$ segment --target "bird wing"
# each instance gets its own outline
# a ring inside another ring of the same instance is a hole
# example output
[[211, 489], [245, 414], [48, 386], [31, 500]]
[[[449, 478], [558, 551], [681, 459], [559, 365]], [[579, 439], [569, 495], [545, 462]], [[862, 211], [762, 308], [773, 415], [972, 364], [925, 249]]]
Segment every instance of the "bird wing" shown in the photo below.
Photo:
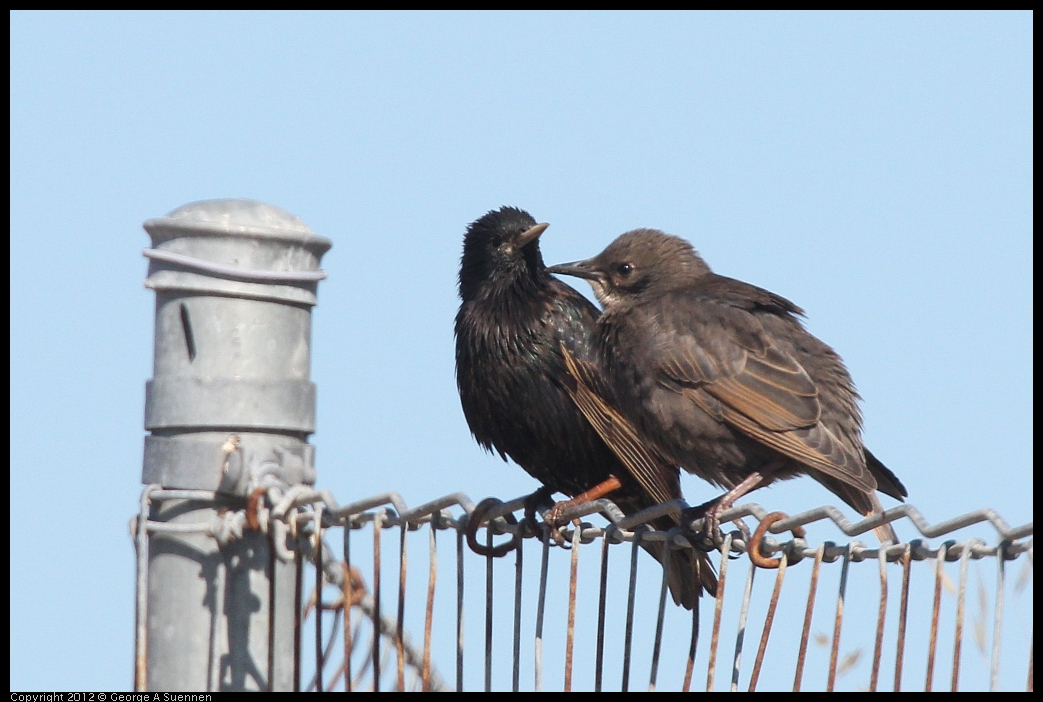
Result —
[[665, 502], [680, 497], [679, 485], [669, 482], [668, 478], [677, 468], [665, 460], [641, 441], [634, 426], [608, 403], [594, 388], [602, 388], [601, 373], [593, 363], [578, 359], [562, 342], [561, 349], [567, 368], [574, 382], [566, 388], [574, 402], [597, 432], [647, 493], [657, 502]]
[[682, 385], [702, 386], [712, 396], [771, 431], [785, 431], [813, 426], [818, 423], [821, 411], [817, 388], [802, 366], [775, 346], [767, 346], [760, 357], [737, 343], [717, 343], [713, 349], [701, 346], [693, 334], [675, 334], [661, 353], [660, 368], [667, 376]]
[[682, 327], [677, 314], [657, 314], [659, 341], [655, 346], [654, 359], [665, 385], [675, 389], [710, 415], [729, 424], [748, 436], [795, 460], [861, 489], [874, 490], [877, 486], [863, 463], [843, 442], [821, 423], [821, 404], [815, 382], [794, 356], [774, 343], [753, 314], [732, 305], [702, 301], [693, 314], [685, 315]]

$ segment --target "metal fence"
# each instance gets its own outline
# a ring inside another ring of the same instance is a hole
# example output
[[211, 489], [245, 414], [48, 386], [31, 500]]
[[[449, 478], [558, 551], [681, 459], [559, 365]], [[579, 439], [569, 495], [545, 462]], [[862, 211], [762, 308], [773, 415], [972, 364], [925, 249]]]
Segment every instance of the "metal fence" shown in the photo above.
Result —
[[[485, 546], [506, 557], [477, 556], [463, 535], [476, 506], [460, 492], [411, 509], [394, 492], [342, 506], [327, 492], [313, 490], [316, 387], [310, 380], [311, 307], [316, 305], [321, 259], [332, 244], [285, 210], [248, 199], [190, 203], [144, 224], [151, 238], [147, 287], [156, 292], [154, 376], [146, 385], [141, 511], [132, 524], [137, 556], [135, 690], [146, 691], [349, 689], [353, 690], [734, 689], [1032, 688], [1032, 598], [1023, 585], [1031, 576], [1032, 524], [1011, 529], [989, 509], [930, 526], [911, 505], [852, 524], [830, 506], [786, 518], [749, 503], [724, 513], [729, 532], [716, 558], [720, 584], [715, 602], [708, 597], [691, 614], [668, 601], [662, 566], [639, 554], [641, 541], [667, 542], [666, 559], [674, 549], [693, 548], [687, 533], [655, 531], [650, 520], [688, 507], [679, 500], [626, 517], [607, 499], [572, 510], [572, 524], [552, 535], [547, 526], [520, 518], [524, 497], [483, 510]], [[881, 549], [852, 540], [886, 520], [923, 537]], [[1013, 584], [1006, 574], [1008, 560], [1024, 563]], [[421, 575], [409, 567], [409, 553], [419, 554]], [[757, 652], [744, 656], [748, 630]], [[774, 578], [755, 577], [760, 569], [774, 570]], [[835, 524], [844, 538], [828, 542]]]
[[[574, 509], [557, 545], [545, 526], [528, 524], [521, 516], [524, 496], [504, 503], [486, 513], [485, 542], [513, 545], [506, 559], [475, 555], [463, 535], [474, 504], [461, 492], [410, 509], [395, 492], [340, 506], [330, 493], [296, 485], [285, 492], [270, 487], [266, 500], [222, 512], [208, 523], [176, 524], [177, 533], [197, 532], [226, 545], [253, 531], [267, 535], [275, 558], [295, 566], [293, 689], [398, 690], [453, 690], [818, 689], [999, 689], [1020, 678], [1019, 687], [1032, 688], [1031, 572], [1032, 524], [1011, 528], [993, 510], [981, 510], [932, 525], [908, 504], [886, 511], [883, 520], [914, 526], [922, 537], [881, 549], [856, 540], [811, 542], [801, 527], [834, 527], [847, 537], [859, 537], [880, 523], [880, 517], [852, 523], [831, 506], [788, 517], [748, 503], [726, 512], [725, 559], [716, 558], [720, 583], [716, 600], [705, 596], [695, 616], [671, 603], [660, 566], [636, 547], [641, 540], [668, 541], [675, 548], [693, 548], [677, 531], [652, 531], [644, 523], [688, 505], [676, 500], [625, 518], [608, 499]], [[139, 661], [145, 649], [148, 538], [174, 526], [148, 520], [149, 510], [164, 500], [214, 500], [214, 493], [164, 490], [146, 487], [134, 532], [137, 540]], [[213, 655], [212, 689], [228, 689], [237, 677]], [[984, 537], [940, 540], [977, 524]], [[583, 520], [597, 512], [605, 518], [602, 527]], [[1022, 563], [1011, 583], [1008, 560]], [[760, 581], [755, 578], [761, 568], [775, 571]], [[752, 559], [746, 554], [750, 543], [760, 544]], [[410, 553], [422, 564], [409, 569]]]

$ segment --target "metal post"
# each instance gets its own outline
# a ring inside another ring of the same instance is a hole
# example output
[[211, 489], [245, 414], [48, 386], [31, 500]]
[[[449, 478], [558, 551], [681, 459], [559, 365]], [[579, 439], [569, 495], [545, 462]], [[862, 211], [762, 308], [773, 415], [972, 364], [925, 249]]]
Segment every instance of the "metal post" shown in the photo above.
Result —
[[252, 489], [273, 484], [315, 483], [314, 450], [307, 437], [315, 431], [316, 386], [310, 381], [311, 309], [316, 303], [320, 259], [332, 243], [311, 231], [300, 219], [276, 207], [250, 200], [228, 199], [191, 203], [143, 224], [154, 245], [144, 253], [151, 260], [145, 286], [156, 292], [154, 375], [146, 386], [143, 484], [172, 489], [215, 491], [214, 499], [153, 499], [148, 519], [167, 528], [151, 530], [147, 560], [147, 691], [289, 690], [293, 684], [294, 566], [273, 556], [267, 535], [249, 530], [222, 543], [206, 533], [176, 533], [174, 524], [214, 523], [226, 509], [242, 510]]

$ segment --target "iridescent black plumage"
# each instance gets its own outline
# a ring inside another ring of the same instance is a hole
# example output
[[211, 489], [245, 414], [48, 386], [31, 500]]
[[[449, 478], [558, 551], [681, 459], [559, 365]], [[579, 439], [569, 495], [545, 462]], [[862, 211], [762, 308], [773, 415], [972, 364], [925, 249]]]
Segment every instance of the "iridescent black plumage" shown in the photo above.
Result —
[[[609, 496], [624, 513], [633, 513], [665, 499], [680, 497], [678, 469], [665, 463], [657, 472], [658, 495], [651, 495], [593, 428], [573, 399], [578, 379], [569, 372], [564, 355], [568, 353], [581, 365], [592, 360], [591, 334], [600, 312], [585, 297], [547, 273], [538, 245], [539, 229], [530, 214], [513, 207], [492, 211], [470, 225], [465, 236], [459, 283], [462, 302], [455, 324], [457, 381], [465, 417], [476, 440], [486, 449], [511, 458], [536, 479], [553, 490], [573, 497], [615, 475], [624, 486]], [[675, 601], [691, 609], [695, 604], [700, 581], [710, 589], [715, 581], [706, 558], [687, 549], [674, 552], [669, 580]], [[650, 544], [648, 550], [661, 561], [661, 544]], [[661, 528], [676, 526], [676, 521], [663, 517]]]

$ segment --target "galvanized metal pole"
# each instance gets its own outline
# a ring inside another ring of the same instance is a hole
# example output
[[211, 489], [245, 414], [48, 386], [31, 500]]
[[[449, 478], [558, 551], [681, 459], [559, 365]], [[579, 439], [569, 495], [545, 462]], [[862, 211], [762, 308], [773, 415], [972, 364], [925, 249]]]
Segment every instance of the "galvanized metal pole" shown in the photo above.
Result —
[[191, 203], [143, 224], [152, 239], [147, 287], [156, 292], [154, 374], [146, 387], [143, 483], [169, 489], [215, 491], [215, 498], [153, 500], [148, 518], [166, 528], [151, 530], [147, 559], [146, 689], [153, 691], [248, 690], [289, 690], [293, 685], [294, 565], [274, 558], [268, 537], [254, 530], [220, 543], [207, 533], [175, 533], [173, 525], [215, 522], [226, 509], [244, 509], [248, 492], [275, 479], [284, 484], [315, 483], [314, 450], [307, 437], [315, 431], [316, 388], [310, 380], [311, 309], [316, 303], [320, 259], [332, 243], [311, 231], [299, 218], [271, 205], [239, 198]]

